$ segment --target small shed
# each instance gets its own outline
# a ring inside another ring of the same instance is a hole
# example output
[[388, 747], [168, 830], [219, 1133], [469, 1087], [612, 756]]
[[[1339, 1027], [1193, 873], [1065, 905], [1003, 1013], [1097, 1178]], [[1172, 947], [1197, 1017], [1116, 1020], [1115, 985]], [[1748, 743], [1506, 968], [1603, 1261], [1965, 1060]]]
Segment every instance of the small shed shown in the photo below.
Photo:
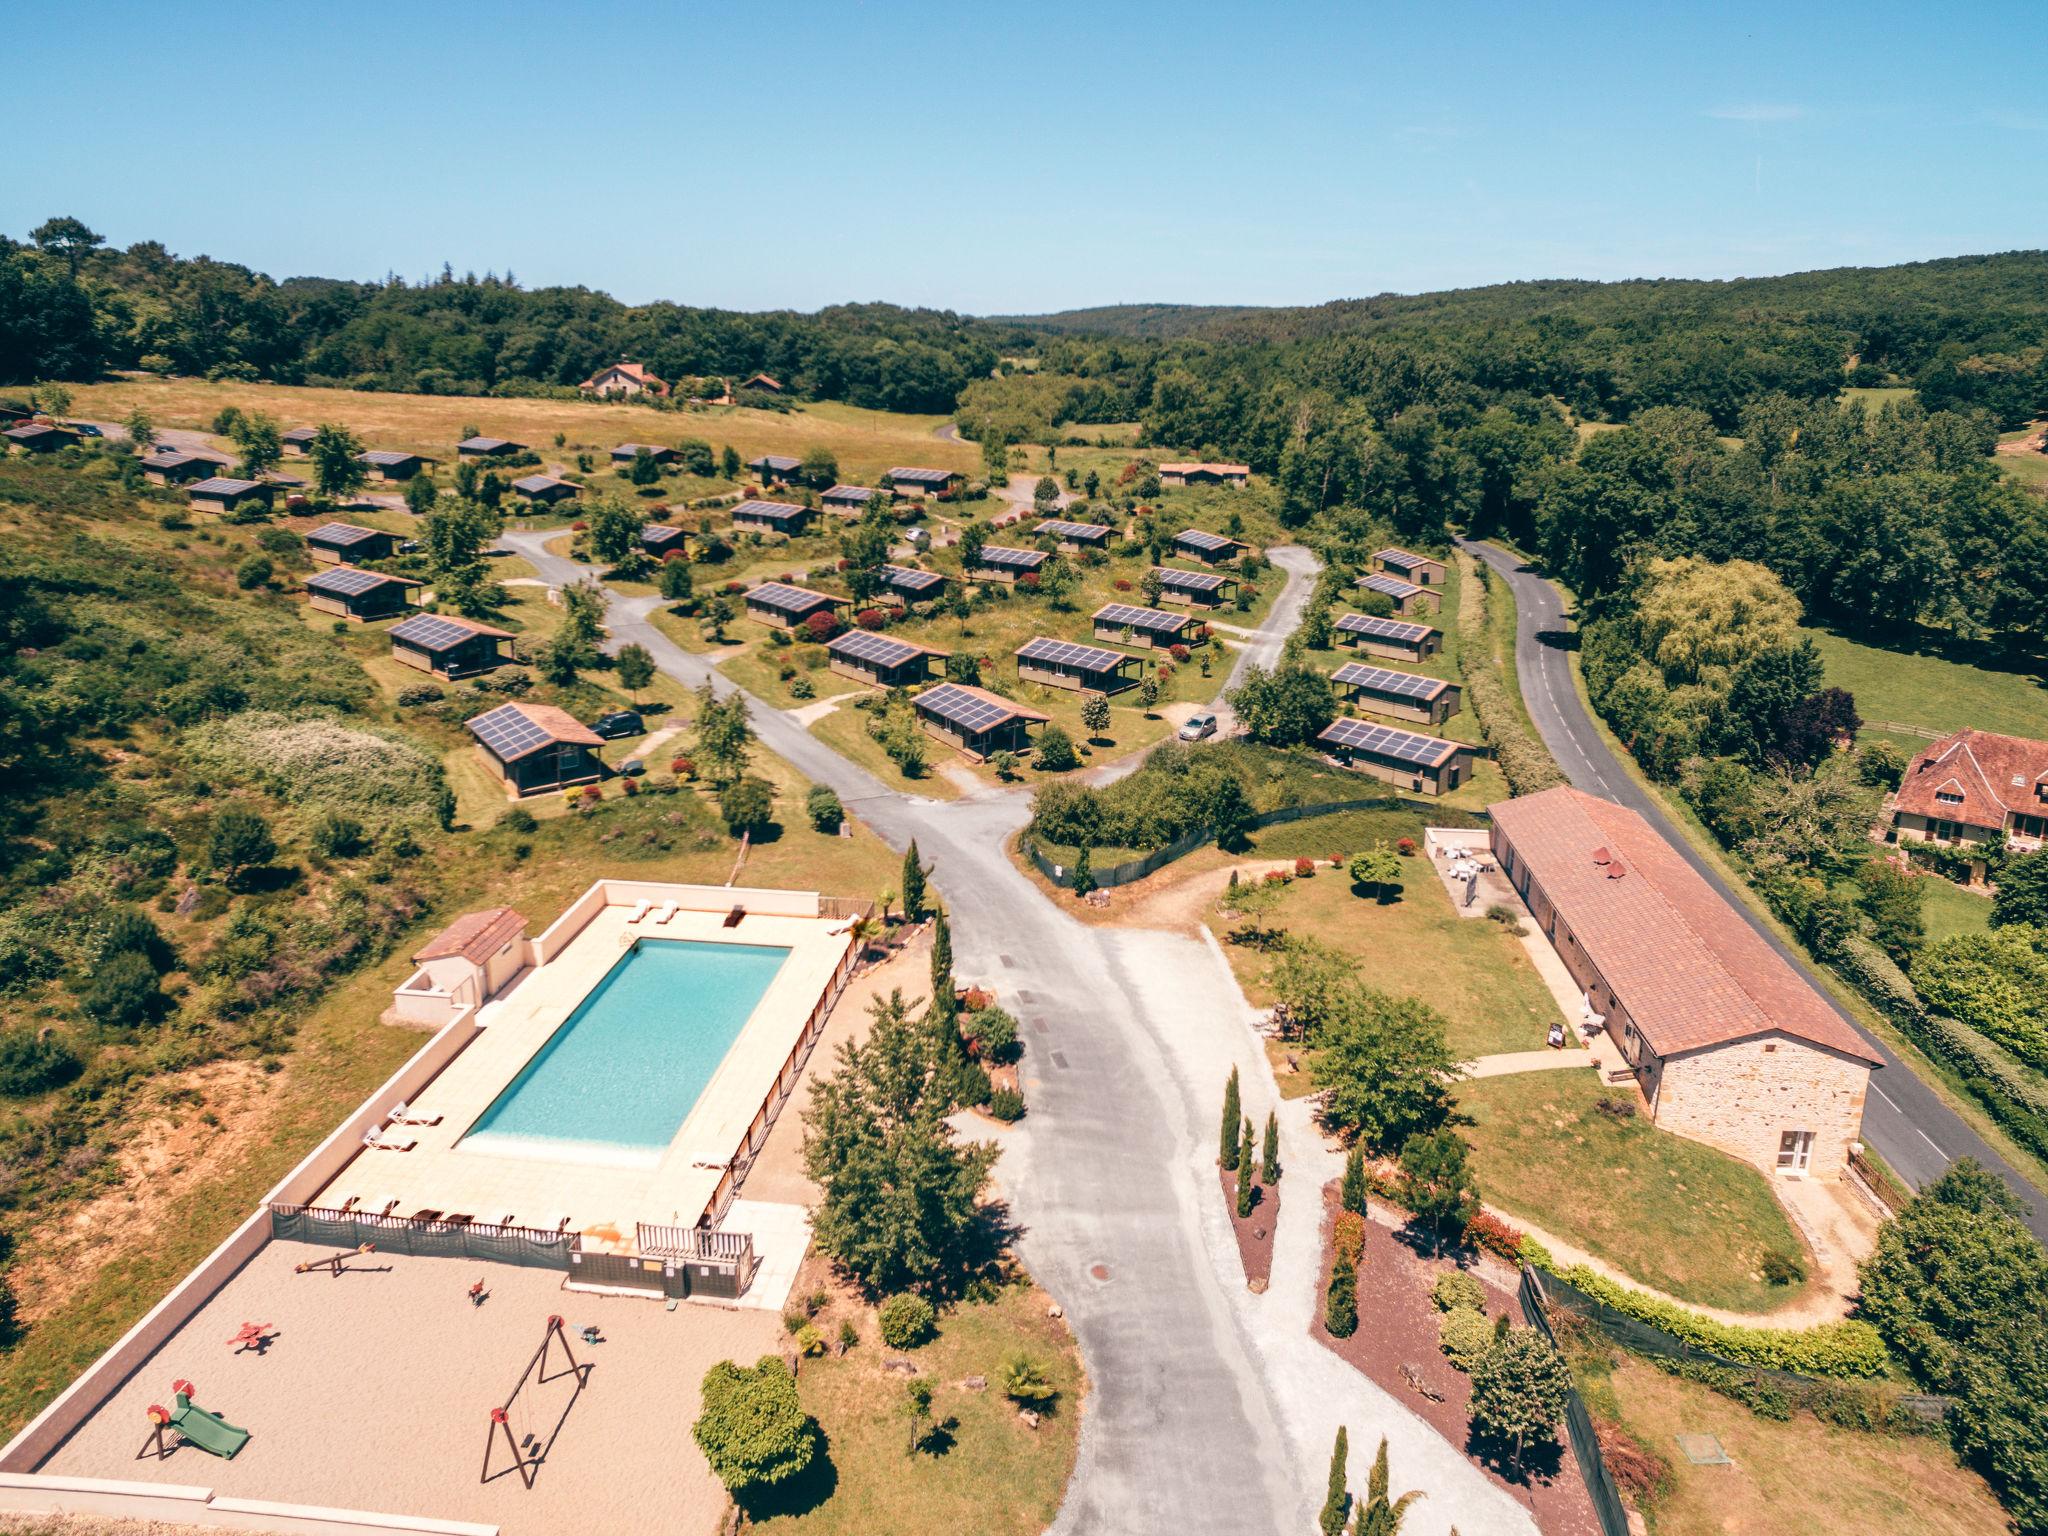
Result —
[[531, 506], [543, 506], [580, 497], [583, 489], [576, 483], [546, 474], [537, 474], [513, 480], [511, 490]]
[[145, 455], [140, 461], [145, 481], [160, 486], [178, 485], [213, 476], [218, 466], [214, 459], [183, 450], [161, 450]]
[[1163, 463], [1158, 469], [1163, 487], [1181, 487], [1211, 485], [1242, 487], [1248, 483], [1249, 465], [1217, 462]]
[[1441, 631], [1432, 626], [1373, 615], [1347, 613], [1336, 618], [1333, 627], [1336, 642], [1370, 655], [1420, 662], [1436, 654], [1441, 648]]
[[883, 585], [882, 596], [897, 601], [907, 608], [921, 601], [937, 600], [944, 595], [945, 578], [941, 573], [895, 564], [885, 564], [878, 569]]
[[783, 582], [763, 582], [748, 590], [742, 598], [747, 618], [779, 629], [792, 630], [806, 623], [812, 615], [819, 613], [836, 616], [838, 610], [846, 605], [846, 599]]
[[509, 650], [514, 637], [508, 632], [458, 616], [420, 613], [404, 620], [389, 631], [394, 661], [445, 679], [453, 680], [488, 672], [513, 660]]
[[617, 445], [610, 450], [610, 458], [614, 465], [630, 466], [643, 452], [658, 465], [671, 465], [680, 457], [674, 448], [660, 445], [627, 442]]
[[921, 467], [894, 467], [886, 473], [897, 497], [928, 498], [950, 494], [965, 479], [959, 472]]
[[1110, 526], [1059, 519], [1047, 519], [1038, 523], [1034, 530], [1034, 536], [1054, 538], [1061, 550], [1072, 552], [1088, 550], [1106, 550], [1115, 530]]
[[1023, 576], [1038, 571], [1050, 557], [1043, 550], [997, 545], [983, 545], [978, 561], [965, 568], [966, 573], [978, 579], [1014, 583]]
[[514, 700], [466, 721], [480, 754], [515, 798], [592, 782], [602, 778], [607, 770], [594, 751], [602, 746], [602, 739], [564, 710], [551, 706]]
[[826, 510], [844, 516], [857, 517], [863, 514], [878, 494], [874, 489], [838, 483], [820, 495], [821, 506]]
[[978, 761], [1002, 750], [1022, 752], [1030, 748], [1029, 731], [1046, 724], [1050, 716], [977, 687], [949, 682], [930, 687], [911, 700], [924, 731]]
[[1217, 565], [1236, 558], [1250, 547], [1243, 541], [1197, 529], [1189, 528], [1174, 535], [1171, 544], [1176, 555], [1197, 560], [1209, 565]]
[[1160, 601], [1203, 607], [1217, 607], [1231, 597], [1237, 585], [1235, 578], [1214, 572], [1193, 572], [1154, 566], [1154, 571], [1160, 580]]
[[491, 458], [519, 453], [527, 451], [527, 445], [518, 441], [483, 435], [468, 437], [457, 445], [458, 456], [470, 458]]
[[1343, 664], [1332, 675], [1332, 681], [1348, 700], [1366, 712], [1388, 718], [1436, 726], [1460, 711], [1461, 687], [1442, 679], [1352, 662]]
[[70, 428], [46, 422], [33, 421], [8, 429], [4, 434], [4, 439], [15, 448], [27, 453], [51, 452], [79, 441], [81, 436]]
[[672, 556], [681, 554], [687, 549], [688, 531], [672, 525], [660, 524], [647, 524], [642, 527], [640, 537], [643, 549], [655, 558], [664, 560]]
[[1468, 744], [1425, 735], [1369, 721], [1348, 718], [1336, 720], [1319, 734], [1318, 743], [1341, 765], [1414, 793], [1443, 794], [1453, 790], [1470, 775], [1474, 749]]
[[1142, 605], [1111, 603], [1096, 611], [1090, 618], [1095, 638], [1147, 648], [1198, 643], [1199, 621], [1190, 613], [1172, 613]]
[[423, 583], [408, 578], [341, 565], [313, 574], [305, 583], [310, 605], [314, 610], [358, 622], [379, 620], [407, 612]]
[[1142, 659], [1114, 650], [1040, 635], [1027, 641], [1014, 652], [1020, 679], [1064, 689], [1109, 695], [1139, 683]]
[[745, 467], [764, 484], [785, 484], [794, 478], [801, 468], [800, 458], [783, 455], [765, 454], [746, 461]]
[[191, 484], [188, 489], [188, 500], [192, 506], [225, 514], [235, 513], [252, 503], [267, 511], [271, 507], [274, 487], [266, 483], [233, 477], [215, 476]]
[[286, 456], [305, 457], [310, 453], [312, 444], [317, 436], [318, 429], [311, 426], [301, 426], [285, 430], [280, 437], [281, 449]]
[[1375, 569], [1389, 573], [1414, 585], [1440, 587], [1446, 584], [1449, 570], [1443, 561], [1411, 552], [1397, 547], [1390, 547], [1376, 552], [1372, 558]]
[[934, 663], [942, 663], [951, 653], [890, 635], [854, 629], [836, 638], [827, 645], [830, 670], [841, 676], [880, 687], [915, 687], [932, 679]]
[[336, 565], [392, 558], [400, 541], [398, 535], [349, 523], [331, 522], [317, 527], [304, 536], [309, 555], [317, 563]]
[[1379, 593], [1391, 601], [1397, 614], [1405, 616], [1419, 612], [1435, 613], [1441, 609], [1442, 597], [1440, 590], [1423, 587], [1382, 572], [1376, 572], [1358, 577], [1355, 584], [1358, 588]]
[[357, 461], [364, 465], [369, 477], [381, 483], [400, 483], [412, 479], [433, 461], [422, 455], [402, 451], [373, 449], [357, 454]]
[[799, 504], [759, 499], [749, 499], [734, 505], [731, 516], [735, 529], [750, 528], [792, 536], [804, 530], [813, 515], [812, 510]]

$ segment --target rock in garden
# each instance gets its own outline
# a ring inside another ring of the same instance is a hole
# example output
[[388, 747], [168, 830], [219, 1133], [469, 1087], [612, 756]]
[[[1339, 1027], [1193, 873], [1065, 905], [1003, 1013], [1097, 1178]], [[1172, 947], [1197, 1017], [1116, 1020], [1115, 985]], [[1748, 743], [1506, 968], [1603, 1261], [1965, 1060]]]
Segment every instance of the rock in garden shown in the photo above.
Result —
[[1057, 1320], [1063, 1317], [1063, 1310], [1059, 1305], [1055, 1304], [1048, 1308], [1047, 1317]]
[[976, 1375], [964, 1379], [960, 1384], [963, 1389], [977, 1392], [986, 1390], [988, 1384], [986, 1376]]
[[884, 1369], [890, 1371], [912, 1376], [919, 1374], [918, 1367], [910, 1360], [899, 1357], [889, 1357], [884, 1360]]
[[1040, 1416], [1034, 1411], [1027, 1408], [1020, 1408], [1019, 1417], [1027, 1428], [1034, 1430], [1039, 1426]]

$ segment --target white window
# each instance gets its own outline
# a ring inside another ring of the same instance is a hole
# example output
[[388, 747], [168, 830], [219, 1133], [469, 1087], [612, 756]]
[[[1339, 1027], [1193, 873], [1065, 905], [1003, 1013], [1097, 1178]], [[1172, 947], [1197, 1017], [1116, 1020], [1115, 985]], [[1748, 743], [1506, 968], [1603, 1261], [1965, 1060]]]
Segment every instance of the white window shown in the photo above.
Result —
[[1778, 1171], [1794, 1174], [1804, 1174], [1809, 1168], [1814, 1133], [1809, 1130], [1786, 1130], [1781, 1133], [1777, 1162]]
[[1950, 805], [1961, 805], [1964, 801], [1964, 796], [1960, 793], [1948, 791], [1936, 791], [1936, 798], [1939, 803]]

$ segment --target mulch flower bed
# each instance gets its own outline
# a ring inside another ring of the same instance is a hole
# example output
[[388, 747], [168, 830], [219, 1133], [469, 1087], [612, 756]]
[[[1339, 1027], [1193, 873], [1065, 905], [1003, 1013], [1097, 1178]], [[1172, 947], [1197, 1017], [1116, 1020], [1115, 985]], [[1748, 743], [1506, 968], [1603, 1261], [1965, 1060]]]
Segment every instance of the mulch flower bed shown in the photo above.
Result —
[[[1368, 1220], [1358, 1267], [1356, 1332], [1345, 1340], [1332, 1337], [1324, 1327], [1320, 1300], [1310, 1329], [1314, 1338], [1422, 1418], [1531, 1512], [1544, 1536], [1599, 1536], [1599, 1522], [1561, 1427], [1555, 1451], [1533, 1446], [1524, 1456], [1520, 1480], [1510, 1478], [1506, 1464], [1491, 1461], [1471, 1449], [1469, 1418], [1470, 1378], [1453, 1367], [1437, 1345], [1439, 1312], [1429, 1294], [1437, 1276], [1459, 1267], [1453, 1257], [1430, 1258], [1428, 1240]], [[1523, 1320], [1516, 1298], [1480, 1269], [1469, 1269], [1486, 1286], [1488, 1318], [1507, 1312], [1518, 1324]], [[1336, 1180], [1323, 1189], [1323, 1281], [1326, 1288], [1332, 1262], [1331, 1237], [1339, 1204]], [[1395, 1493], [1405, 1488], [1399, 1466], [1392, 1468]]]
[[1280, 1206], [1280, 1189], [1278, 1184], [1271, 1186], [1255, 1185], [1251, 1216], [1242, 1219], [1236, 1215], [1237, 1175], [1235, 1171], [1222, 1169], [1219, 1163], [1218, 1170], [1226, 1211], [1233, 1226], [1241, 1262], [1249, 1288], [1262, 1294], [1271, 1275], [1274, 1240]]

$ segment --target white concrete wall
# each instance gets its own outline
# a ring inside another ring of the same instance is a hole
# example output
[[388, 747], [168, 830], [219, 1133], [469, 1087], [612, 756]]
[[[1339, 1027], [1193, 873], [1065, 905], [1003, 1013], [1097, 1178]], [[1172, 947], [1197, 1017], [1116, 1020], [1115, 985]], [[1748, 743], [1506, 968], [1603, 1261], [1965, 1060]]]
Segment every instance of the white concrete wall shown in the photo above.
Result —
[[0, 1509], [30, 1514], [79, 1515], [205, 1528], [289, 1533], [293, 1536], [358, 1536], [367, 1531], [425, 1533], [429, 1536], [498, 1536], [495, 1525], [222, 1497], [199, 1486], [0, 1473]]

